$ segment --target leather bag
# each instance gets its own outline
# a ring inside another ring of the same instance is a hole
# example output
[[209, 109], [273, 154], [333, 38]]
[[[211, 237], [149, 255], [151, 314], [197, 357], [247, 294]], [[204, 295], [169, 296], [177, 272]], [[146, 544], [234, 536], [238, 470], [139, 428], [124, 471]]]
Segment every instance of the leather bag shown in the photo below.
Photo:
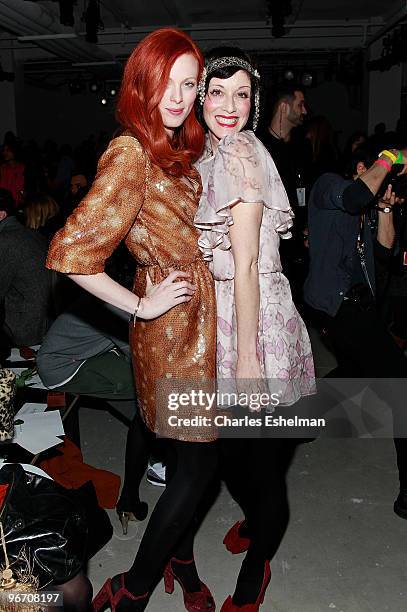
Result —
[[[38, 578], [40, 588], [50, 584], [61, 584], [71, 579], [82, 569], [86, 556], [88, 530], [85, 511], [78, 499], [67, 490], [53, 481], [43, 476], [25, 471], [20, 464], [7, 464], [0, 469], [0, 484], [8, 484], [8, 490], [0, 514], [0, 520], [2, 524], [8, 557], [11, 565], [21, 563], [22, 551], [30, 561], [32, 574]], [[0, 547], [0, 560], [4, 566], [3, 554]]]

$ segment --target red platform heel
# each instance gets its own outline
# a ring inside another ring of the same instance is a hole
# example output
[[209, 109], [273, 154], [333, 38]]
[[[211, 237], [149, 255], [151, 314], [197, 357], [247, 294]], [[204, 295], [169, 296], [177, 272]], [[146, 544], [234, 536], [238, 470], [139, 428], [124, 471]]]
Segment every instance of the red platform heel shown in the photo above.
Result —
[[245, 521], [239, 521], [234, 524], [224, 537], [223, 542], [227, 550], [233, 554], [237, 554], [245, 552], [248, 550], [250, 543], [250, 539], [240, 536], [239, 529], [244, 522]]
[[246, 604], [242, 606], [238, 606], [234, 604], [231, 596], [229, 596], [223, 604], [220, 612], [258, 612], [260, 607], [264, 600], [266, 590], [270, 581], [271, 575], [269, 561], [265, 561], [263, 580], [259, 595], [258, 596], [255, 603]]
[[[108, 579], [104, 584], [99, 592], [95, 597], [92, 603], [92, 610], [95, 612], [99, 612], [105, 609], [105, 607], [109, 606], [112, 612], [124, 612], [127, 610], [137, 610], [134, 606], [134, 602], [138, 601], [142, 604], [142, 600], [146, 600], [146, 604], [149, 596], [149, 592], [140, 596], [136, 596], [126, 589], [124, 582], [124, 574], [119, 575]], [[112, 587], [112, 583], [115, 579], [119, 579], [120, 585], [116, 591]], [[116, 607], [120, 604], [120, 610]], [[144, 609], [145, 605], [142, 609], [140, 606], [140, 610]]]
[[172, 594], [174, 590], [174, 580], [176, 580], [182, 588], [185, 608], [189, 612], [214, 612], [216, 608], [214, 600], [211, 593], [206, 585], [200, 580], [200, 591], [192, 592], [187, 592], [181, 580], [174, 572], [171, 563], [173, 561], [180, 564], [189, 564], [194, 563], [194, 559], [186, 561], [172, 558], [164, 569], [164, 577], [165, 593]]

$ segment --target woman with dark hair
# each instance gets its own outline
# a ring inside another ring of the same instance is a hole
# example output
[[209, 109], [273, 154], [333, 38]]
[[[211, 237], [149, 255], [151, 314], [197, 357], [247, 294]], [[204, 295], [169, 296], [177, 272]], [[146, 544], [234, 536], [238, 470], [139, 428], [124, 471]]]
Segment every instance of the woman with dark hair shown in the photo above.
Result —
[[[260, 390], [278, 394], [279, 406], [291, 406], [303, 396], [314, 393], [315, 380], [310, 341], [304, 324], [293, 303], [288, 281], [282, 273], [279, 251], [280, 238], [289, 238], [293, 215], [281, 180], [271, 156], [254, 134], [259, 116], [259, 73], [245, 53], [237, 48], [218, 48], [209, 55], [198, 89], [201, 111], [207, 131], [206, 148], [197, 165], [202, 177], [203, 190], [195, 223], [202, 231], [199, 244], [214, 276], [217, 302], [217, 367], [218, 387], [222, 388], [222, 380], [228, 388], [233, 380], [236, 389]], [[288, 523], [288, 508], [285, 475], [293, 449], [289, 440], [244, 438], [245, 432], [240, 431], [240, 439], [220, 439], [224, 477], [230, 491], [245, 513], [246, 521], [237, 523], [227, 534], [224, 543], [232, 553], [248, 551], [240, 571], [234, 595], [225, 601], [221, 612], [256, 612], [263, 601], [270, 576], [269, 561], [277, 550]], [[267, 484], [262, 472], [255, 470], [258, 465], [267, 466]]]
[[[112, 140], [99, 162], [97, 176], [89, 192], [51, 244], [48, 262], [50, 267], [68, 274], [73, 280], [98, 297], [132, 314], [134, 321], [129, 330], [139, 404], [147, 426], [169, 440], [170, 453], [167, 462], [167, 485], [150, 518], [134, 562], [129, 571], [107, 580], [94, 602], [94, 610], [99, 610], [110, 604], [111, 610], [145, 610], [152, 590], [164, 572], [166, 591], [171, 594], [175, 578], [183, 588], [185, 608], [192, 611], [213, 611], [215, 606], [208, 588], [199, 580], [192, 552], [196, 512], [216, 469], [217, 457], [213, 431], [169, 426], [168, 398], [164, 383], [170, 383], [174, 389], [185, 389], [185, 379], [203, 384], [215, 376], [216, 310], [213, 280], [198, 248], [198, 233], [193, 222], [201, 189], [199, 174], [192, 164], [200, 156], [205, 134], [194, 114], [194, 104], [204, 59], [189, 35], [174, 29], [161, 29], [150, 34], [135, 48], [127, 63], [118, 102], [117, 116], [125, 132]], [[138, 264], [132, 293], [104, 274], [104, 262], [123, 239]], [[131, 483], [124, 482], [125, 495], [131, 501]]]

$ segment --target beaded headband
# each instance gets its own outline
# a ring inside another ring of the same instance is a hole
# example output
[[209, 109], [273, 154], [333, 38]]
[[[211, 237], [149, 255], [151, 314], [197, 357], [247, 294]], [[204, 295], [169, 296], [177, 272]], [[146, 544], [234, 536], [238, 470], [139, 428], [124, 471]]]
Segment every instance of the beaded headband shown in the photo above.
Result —
[[260, 108], [260, 100], [259, 85], [260, 75], [257, 69], [252, 66], [248, 61], [234, 56], [229, 57], [220, 57], [209, 62], [205, 67], [202, 73], [197, 89], [200, 104], [203, 106], [206, 94], [206, 83], [209, 75], [219, 69], [226, 67], [238, 67], [244, 70], [256, 78], [254, 97], [254, 105], [255, 107], [253, 119], [253, 130], [255, 130], [258, 124]]

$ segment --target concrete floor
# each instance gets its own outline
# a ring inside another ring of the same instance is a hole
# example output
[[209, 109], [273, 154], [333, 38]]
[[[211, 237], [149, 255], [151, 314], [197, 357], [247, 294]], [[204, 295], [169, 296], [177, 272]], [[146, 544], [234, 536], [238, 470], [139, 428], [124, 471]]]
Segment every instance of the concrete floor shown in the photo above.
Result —
[[[300, 446], [290, 469], [288, 480], [291, 515], [289, 526], [278, 553], [272, 563], [272, 578], [262, 610], [267, 612], [405, 612], [407, 608], [407, 522], [394, 515], [392, 507], [398, 488], [394, 449], [391, 440], [360, 440], [322, 439]], [[229, 527], [241, 517], [241, 511], [223, 488], [197, 535], [195, 555], [201, 578], [210, 586], [219, 611], [227, 595], [232, 593], [242, 556], [228, 554], [221, 542]], [[126, 428], [106, 412], [82, 408], [80, 416], [84, 460], [94, 465], [122, 474]], [[123, 536], [114, 511], [109, 511], [114, 529], [113, 539], [90, 561], [89, 575], [96, 593], [105, 579], [129, 567], [139, 544], [146, 523], [130, 523], [128, 536]], [[181, 589], [177, 586], [172, 596], [165, 595], [162, 581], [152, 596], [148, 609], [152, 612], [175, 612], [184, 610]], [[321, 344], [316, 334], [311, 333], [319, 376], [336, 366], [333, 357]], [[142, 499], [148, 501], [151, 509], [163, 490], [144, 481], [141, 489]], [[264, 481], [267, 482], [267, 465], [255, 467], [264, 471]]]

